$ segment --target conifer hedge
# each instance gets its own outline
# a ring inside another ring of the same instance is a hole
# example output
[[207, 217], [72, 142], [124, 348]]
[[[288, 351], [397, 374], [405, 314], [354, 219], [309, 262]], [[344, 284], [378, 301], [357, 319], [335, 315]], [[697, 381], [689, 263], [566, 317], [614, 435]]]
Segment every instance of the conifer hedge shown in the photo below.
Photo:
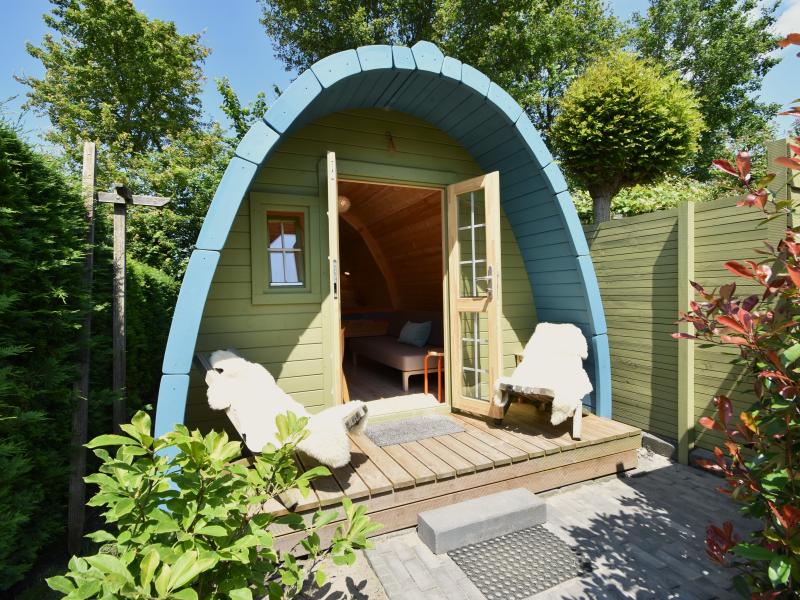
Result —
[[[85, 238], [84, 209], [77, 184], [64, 177], [56, 166], [21, 140], [12, 129], [0, 122], [0, 592], [9, 589], [26, 575], [48, 543], [59, 549], [67, 526], [66, 516], [71, 420], [84, 301], [82, 279]], [[129, 259], [127, 276], [128, 354], [128, 407], [130, 414], [146, 404], [154, 404], [165, 342], [179, 283], [160, 270]], [[111, 431], [111, 261], [109, 221], [100, 209], [97, 219], [93, 303], [91, 387], [90, 398], [90, 437]]]
[[19, 580], [34, 561], [39, 551], [65, 524], [64, 500], [66, 493], [73, 382], [76, 374], [75, 353], [81, 324], [81, 280], [85, 225], [81, 195], [47, 160], [21, 141], [13, 130], [0, 123], [0, 474], [0, 591]]

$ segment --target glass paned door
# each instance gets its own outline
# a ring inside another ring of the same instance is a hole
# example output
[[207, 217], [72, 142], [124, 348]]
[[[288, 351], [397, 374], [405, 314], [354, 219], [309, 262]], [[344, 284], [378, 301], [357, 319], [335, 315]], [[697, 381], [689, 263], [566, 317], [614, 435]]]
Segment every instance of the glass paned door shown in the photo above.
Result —
[[492, 402], [494, 383], [502, 368], [502, 342], [499, 330], [501, 306], [499, 172], [493, 172], [486, 175], [448, 186], [448, 227], [450, 334], [452, 361], [453, 407], [493, 417], [502, 417], [502, 410]]

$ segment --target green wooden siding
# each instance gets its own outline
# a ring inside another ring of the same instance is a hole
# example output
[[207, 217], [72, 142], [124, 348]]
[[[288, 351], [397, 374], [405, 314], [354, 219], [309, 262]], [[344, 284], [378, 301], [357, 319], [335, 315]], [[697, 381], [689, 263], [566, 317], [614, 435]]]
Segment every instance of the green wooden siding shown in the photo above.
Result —
[[[323, 359], [325, 334], [321, 303], [253, 305], [251, 293], [250, 210], [247, 196], [239, 209], [214, 276], [196, 346], [196, 351], [209, 351], [221, 348], [238, 348], [248, 359], [263, 363], [273, 374], [281, 387], [312, 410], [324, 408], [329, 402], [324, 383], [330, 367]], [[249, 191], [319, 197], [318, 164], [328, 150], [336, 151], [337, 161], [361, 161], [396, 167], [442, 171], [454, 182], [481, 174], [480, 168], [463, 148], [438, 129], [420, 120], [401, 113], [370, 109], [348, 111], [327, 116], [305, 127], [286, 138], [253, 183]], [[504, 365], [507, 371], [513, 370], [515, 354], [521, 352], [536, 323], [532, 292], [519, 249], [507, 218], [502, 216], [503, 331]], [[190, 427], [208, 428], [226, 426], [226, 418], [208, 408], [201, 374], [194, 368], [191, 377], [186, 422]], [[327, 257], [327, 227], [324, 207], [319, 206], [323, 233], [316, 245], [308, 249]], [[321, 284], [324, 298], [327, 290], [327, 269], [323, 267]]]
[[[681, 376], [678, 358], [678, 343], [670, 335], [678, 330], [676, 322], [679, 309], [679, 220], [677, 208], [585, 227], [606, 313], [612, 366], [613, 418], [672, 439], [678, 439], [678, 386]], [[787, 221], [779, 219], [760, 227], [762, 219], [756, 211], [735, 207], [736, 199], [725, 198], [713, 202], [694, 205], [694, 279], [711, 290], [736, 279], [738, 295], [746, 295], [758, 289], [731, 275], [722, 265], [729, 260], [760, 260], [754, 250], [761, 246], [763, 240], [777, 240]], [[730, 362], [739, 353], [731, 349], [703, 349], [697, 344], [694, 355], [694, 383], [689, 400], [693, 408], [693, 423], [713, 409], [713, 397], [718, 394], [728, 394], [734, 401], [735, 411], [746, 409], [753, 400], [752, 379]], [[693, 439], [697, 445], [708, 448], [721, 440], [695, 425]]]

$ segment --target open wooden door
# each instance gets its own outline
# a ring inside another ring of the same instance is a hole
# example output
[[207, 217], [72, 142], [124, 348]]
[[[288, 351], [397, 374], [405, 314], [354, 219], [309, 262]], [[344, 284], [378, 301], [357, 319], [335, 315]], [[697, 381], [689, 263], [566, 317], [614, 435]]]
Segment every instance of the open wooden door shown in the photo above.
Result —
[[328, 255], [330, 288], [329, 292], [330, 336], [329, 342], [331, 362], [330, 367], [333, 371], [332, 383], [334, 404], [339, 404], [345, 401], [346, 384], [342, 367], [343, 343], [343, 332], [341, 328], [341, 297], [340, 278], [338, 192], [336, 157], [334, 152], [328, 151], [326, 157], [328, 237], [329, 242]]
[[502, 372], [502, 340], [500, 328], [501, 305], [502, 307], [499, 172], [492, 173], [447, 186], [448, 251], [451, 373], [452, 407], [495, 418], [501, 418], [504, 412], [492, 400], [495, 382]]

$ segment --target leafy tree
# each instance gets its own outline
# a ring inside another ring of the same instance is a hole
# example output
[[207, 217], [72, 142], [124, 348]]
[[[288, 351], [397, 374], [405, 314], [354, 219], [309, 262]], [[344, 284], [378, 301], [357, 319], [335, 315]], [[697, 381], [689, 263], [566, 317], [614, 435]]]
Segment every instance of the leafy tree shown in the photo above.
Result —
[[171, 202], [162, 209], [155, 210], [145, 207], [130, 207], [128, 245], [131, 256], [178, 279], [182, 276], [214, 193], [233, 151], [232, 141], [217, 123], [199, 130], [186, 130], [166, 139], [161, 149], [132, 156], [125, 170], [117, 175], [117, 179], [124, 179], [138, 193], [147, 193], [171, 197]]
[[706, 127], [693, 163], [693, 175], [702, 179], [708, 178], [710, 160], [724, 153], [726, 147], [748, 147], [763, 140], [762, 135], [778, 105], [760, 102], [757, 97], [763, 77], [780, 59], [773, 53], [777, 37], [767, 34], [775, 20], [777, 1], [739, 0], [651, 0], [647, 14], [634, 17], [634, 45], [644, 55], [665, 63], [669, 68], [679, 71], [695, 92]]
[[586, 72], [572, 83], [562, 100], [561, 111], [554, 123], [552, 138], [563, 167], [570, 177], [589, 192], [592, 198], [594, 222], [609, 220], [611, 199], [624, 187], [656, 181], [680, 170], [698, 149], [697, 141], [704, 125], [691, 91], [674, 72], [667, 72], [652, 62], [643, 60], [628, 52], [617, 51], [591, 65]]
[[55, 129], [46, 136], [50, 141], [62, 147], [67, 154], [77, 160], [83, 139], [97, 140], [105, 150], [125, 155], [163, 148], [165, 137], [187, 129], [197, 128], [201, 111], [200, 94], [202, 79], [201, 65], [209, 51], [201, 45], [197, 34], [179, 35], [173, 23], [150, 19], [136, 10], [132, 2], [111, 0], [52, 0], [52, 12], [43, 16], [46, 23], [57, 35], [46, 34], [40, 46], [28, 44], [27, 51], [44, 65], [47, 74], [42, 78], [20, 77], [19, 81], [31, 87], [26, 106], [48, 116]]
[[601, 0], [430, 0], [418, 2], [395, 0], [381, 3], [298, 0], [260, 0], [263, 13], [262, 20], [277, 55], [289, 71], [307, 68], [317, 60], [338, 51], [363, 45], [380, 43], [410, 45], [423, 39], [437, 43], [449, 54], [482, 70], [499, 84], [504, 86], [527, 111], [539, 128], [547, 134], [558, 108], [558, 101], [571, 80], [583, 70], [591, 58], [619, 47], [622, 42], [622, 26]]
[[226, 116], [231, 120], [237, 138], [241, 138], [256, 120], [263, 118], [269, 107], [266, 100], [266, 95], [263, 91], [258, 93], [255, 100], [246, 106], [242, 106], [241, 102], [232, 87], [228, 78], [224, 77], [215, 81], [218, 92], [221, 94], [223, 101], [221, 107]]
[[[129, 224], [129, 253], [135, 259], [180, 278], [208, 206], [231, 152], [231, 142], [219, 125], [202, 123], [199, 94], [202, 81], [202, 64], [209, 50], [200, 44], [199, 35], [180, 35], [172, 22], [152, 20], [136, 10], [132, 2], [108, 0], [51, 0], [54, 9], [43, 17], [52, 31], [45, 36], [40, 46], [28, 45], [29, 54], [42, 61], [46, 71], [44, 78], [25, 77], [19, 79], [31, 87], [26, 105], [48, 116], [55, 128], [46, 137], [61, 148], [70, 168], [76, 167], [83, 139], [98, 140], [97, 186], [106, 190], [115, 181], [126, 183], [136, 192], [168, 196], [174, 200], [163, 210], [131, 209]], [[107, 207], [100, 208], [99, 220], [106, 219]]]
[[623, 26], [610, 12], [603, 0], [552, 0], [544, 2], [528, 0], [444, 0], [436, 23], [437, 40], [446, 52], [483, 71], [504, 88], [523, 106], [535, 125], [547, 138], [560, 105], [560, 101], [569, 84], [595, 58], [620, 48], [624, 42]]
[[0, 590], [6, 590], [28, 571], [41, 549], [66, 527], [67, 464], [75, 366], [74, 353], [78, 344], [83, 302], [82, 280], [85, 228], [83, 204], [80, 195], [49, 160], [36, 153], [9, 128], [0, 123], [0, 241], [0, 371], [0, 515]]
[[261, 22], [264, 26], [267, 34], [273, 41], [273, 48], [278, 58], [283, 61], [287, 70], [303, 70], [325, 56], [341, 50], [369, 44], [388, 44], [411, 45], [420, 40], [433, 40], [434, 23], [439, 7], [439, 0], [389, 0], [382, 2], [343, 2], [339, 0], [259, 0], [262, 10]]

